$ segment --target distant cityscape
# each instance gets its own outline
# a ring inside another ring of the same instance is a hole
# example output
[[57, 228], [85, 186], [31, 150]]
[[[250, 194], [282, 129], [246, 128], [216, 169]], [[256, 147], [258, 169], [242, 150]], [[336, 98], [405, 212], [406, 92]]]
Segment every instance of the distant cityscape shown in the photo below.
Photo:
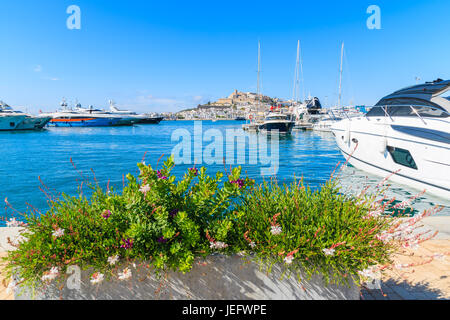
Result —
[[160, 113], [167, 120], [207, 120], [211, 119], [224, 120], [229, 120], [238, 118], [246, 118], [250, 112], [254, 112], [257, 107], [262, 112], [268, 111], [273, 106], [285, 107], [292, 105], [293, 101], [289, 100], [284, 100], [250, 92], [243, 92], [236, 90], [227, 97], [219, 99], [213, 102], [208, 102], [207, 104], [199, 105], [195, 108], [187, 109], [174, 113]]

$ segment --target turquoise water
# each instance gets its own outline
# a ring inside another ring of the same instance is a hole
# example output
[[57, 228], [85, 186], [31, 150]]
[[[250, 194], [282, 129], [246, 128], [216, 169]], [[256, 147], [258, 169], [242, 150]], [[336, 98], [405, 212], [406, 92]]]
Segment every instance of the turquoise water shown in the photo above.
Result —
[[[145, 163], [155, 166], [161, 155], [169, 155], [178, 141], [172, 142], [171, 137], [174, 130], [183, 128], [193, 133], [194, 121], [164, 121], [157, 125], [142, 125], [131, 127], [87, 128], [52, 128], [39, 132], [0, 132], [0, 143], [2, 150], [0, 160], [0, 199], [6, 198], [17, 209], [22, 211], [26, 209], [28, 203], [44, 212], [48, 207], [45, 195], [39, 190], [40, 184], [38, 177], [50, 188], [58, 192], [64, 192], [72, 195], [76, 194], [80, 176], [69, 161], [71, 157], [78, 170], [92, 177], [92, 168], [99, 183], [105, 187], [108, 181], [117, 189], [122, 189], [123, 176], [130, 172], [137, 175], [138, 171], [136, 164], [141, 161], [146, 152]], [[294, 131], [292, 135], [280, 138], [279, 145], [279, 164], [277, 176], [280, 181], [291, 181], [296, 177], [303, 176], [305, 182], [314, 188], [325, 182], [339, 161], [345, 161], [335, 145], [333, 134], [308, 131]], [[355, 190], [366, 184], [376, 184], [381, 180], [377, 177], [369, 176], [363, 172], [349, 167], [342, 172], [342, 183], [345, 188], [352, 186]], [[413, 206], [419, 210], [425, 209], [435, 204], [440, 204], [448, 207], [439, 214], [450, 215], [450, 201], [423, 195]], [[215, 122], [203, 121], [203, 132], [212, 128], [223, 132], [227, 129], [240, 129], [243, 122], [233, 121], [221, 121]], [[392, 185], [390, 193], [400, 201], [405, 200], [417, 192], [404, 186]], [[255, 179], [259, 182], [263, 179], [260, 174], [261, 165], [242, 165], [248, 176]], [[225, 168], [222, 164], [206, 165], [210, 174]], [[176, 165], [174, 172], [179, 173], [194, 165]], [[207, 146], [210, 142], [203, 142], [203, 147]], [[6, 216], [4, 210], [0, 215]]]

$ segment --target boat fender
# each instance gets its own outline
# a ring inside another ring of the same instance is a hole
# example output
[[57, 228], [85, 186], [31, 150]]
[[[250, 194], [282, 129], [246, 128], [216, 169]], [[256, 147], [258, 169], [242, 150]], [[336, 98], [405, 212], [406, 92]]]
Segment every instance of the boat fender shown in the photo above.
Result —
[[384, 137], [382, 138], [381, 139], [377, 145], [377, 149], [379, 153], [384, 154], [386, 152], [387, 144], [387, 139]]
[[350, 140], [350, 128], [347, 128], [347, 129], [344, 134], [344, 143], [348, 143]]

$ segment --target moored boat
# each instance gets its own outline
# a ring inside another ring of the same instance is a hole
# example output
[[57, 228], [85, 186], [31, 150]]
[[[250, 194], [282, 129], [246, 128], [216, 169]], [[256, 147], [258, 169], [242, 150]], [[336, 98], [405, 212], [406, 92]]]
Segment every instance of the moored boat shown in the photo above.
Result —
[[45, 113], [52, 118], [48, 124], [49, 126], [58, 127], [91, 127], [114, 126], [130, 126], [137, 122], [134, 118], [121, 115], [112, 114], [100, 109], [96, 109], [91, 106], [88, 108], [82, 108], [79, 102], [74, 109], [70, 109], [64, 99], [61, 105], [61, 109], [53, 113]]
[[35, 116], [12, 109], [11, 107], [2, 101], [0, 101], [0, 130], [37, 130], [41, 129], [50, 121], [51, 117], [39, 115], [40, 116]]
[[405, 88], [383, 98], [364, 116], [344, 119], [333, 124], [332, 129], [338, 146], [345, 157], [349, 157], [349, 163], [355, 167], [373, 174], [385, 177], [395, 172], [390, 179], [395, 182], [408, 185], [419, 190], [425, 190], [431, 194], [450, 199], [450, 100], [442, 95], [450, 90], [450, 81], [439, 80]]
[[121, 110], [115, 106], [114, 102], [110, 99], [110, 113], [115, 114], [113, 115], [118, 115], [132, 119], [133, 122], [137, 124], [159, 124], [164, 118], [160, 116], [156, 115], [146, 114], [138, 114], [135, 112], [127, 110]]
[[327, 132], [331, 132], [331, 128], [334, 123], [334, 122], [342, 120], [341, 118], [329, 116], [325, 116], [315, 123], [313, 124], [312, 129], [315, 131]]
[[263, 123], [258, 127], [259, 131], [267, 132], [276, 131], [280, 133], [286, 134], [290, 134], [295, 123], [289, 115], [276, 112], [270, 112], [265, 118]]

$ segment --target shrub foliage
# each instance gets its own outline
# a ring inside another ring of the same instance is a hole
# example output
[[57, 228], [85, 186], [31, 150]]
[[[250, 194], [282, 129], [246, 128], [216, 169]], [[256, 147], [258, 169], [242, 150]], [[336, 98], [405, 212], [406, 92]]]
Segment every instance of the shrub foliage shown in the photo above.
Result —
[[275, 179], [257, 186], [250, 178], [241, 178], [241, 167], [224, 173], [219, 172], [212, 176], [207, 175], [205, 168], [191, 168], [178, 180], [171, 173], [174, 163], [170, 157], [159, 171], [143, 163], [139, 163], [140, 174], [138, 178], [127, 174], [128, 183], [122, 192], [118, 193], [111, 189], [104, 190], [97, 184], [91, 185], [92, 195], [88, 198], [81, 193], [76, 198], [65, 195], [59, 200], [53, 201], [50, 210], [42, 215], [28, 214], [26, 227], [22, 234], [22, 239], [6, 258], [9, 276], [19, 273], [22, 282], [34, 287], [39, 285], [53, 273], [62, 278], [69, 265], [76, 265], [84, 269], [91, 268], [106, 277], [117, 277], [119, 265], [138, 263], [158, 272], [173, 270], [185, 273], [190, 271], [195, 259], [217, 253], [229, 255], [239, 254], [254, 259], [269, 270], [276, 263], [281, 263], [288, 274], [310, 277], [315, 274], [322, 274], [328, 283], [338, 283], [358, 276], [358, 272], [375, 265], [388, 263], [393, 247], [380, 237], [389, 227], [385, 219], [370, 213], [374, 206], [369, 202], [340, 193], [336, 181], [332, 179], [315, 192], [304, 185], [301, 179], [289, 185], [280, 185]]

